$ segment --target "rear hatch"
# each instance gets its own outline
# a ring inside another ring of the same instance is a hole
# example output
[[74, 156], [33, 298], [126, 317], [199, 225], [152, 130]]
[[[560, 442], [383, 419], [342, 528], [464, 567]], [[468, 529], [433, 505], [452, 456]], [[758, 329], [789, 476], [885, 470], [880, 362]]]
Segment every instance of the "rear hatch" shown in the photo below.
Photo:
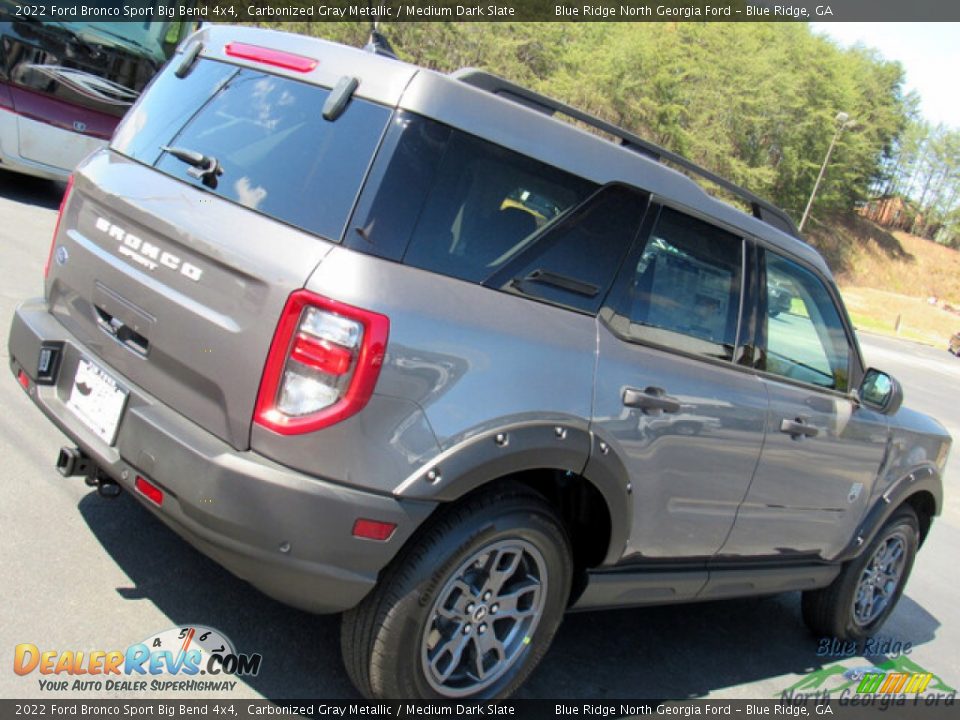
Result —
[[[92, 156], [79, 170], [61, 221], [47, 283], [47, 296], [55, 316], [107, 367], [237, 448], [248, 447], [250, 424], [266, 357], [284, 304], [292, 291], [299, 288], [341, 235], [360, 187], [392, 112], [386, 105], [354, 97], [336, 120], [324, 120], [322, 110], [330, 89], [270, 73], [270, 68], [241, 67], [219, 60], [200, 58], [185, 77], [177, 77], [178, 57], [173, 59], [119, 128], [110, 149]], [[200, 155], [223, 171], [202, 176], [188, 161]]]

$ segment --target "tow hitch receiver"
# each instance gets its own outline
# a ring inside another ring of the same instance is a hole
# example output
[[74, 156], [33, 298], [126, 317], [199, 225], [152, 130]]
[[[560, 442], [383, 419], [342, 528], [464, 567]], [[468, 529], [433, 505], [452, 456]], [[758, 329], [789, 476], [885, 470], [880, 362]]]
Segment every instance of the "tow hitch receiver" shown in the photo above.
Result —
[[99, 495], [103, 497], [112, 498], [118, 497], [122, 490], [121, 486], [98, 467], [95, 462], [80, 449], [76, 447], [64, 447], [60, 449], [56, 463], [57, 470], [65, 477], [83, 476], [86, 484], [91, 487], [96, 487]]

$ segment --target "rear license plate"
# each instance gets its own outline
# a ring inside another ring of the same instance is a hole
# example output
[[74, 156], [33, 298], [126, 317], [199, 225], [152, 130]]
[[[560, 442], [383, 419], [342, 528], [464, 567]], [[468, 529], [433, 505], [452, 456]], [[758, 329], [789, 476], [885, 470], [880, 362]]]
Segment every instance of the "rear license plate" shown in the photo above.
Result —
[[77, 369], [67, 407], [91, 430], [108, 445], [114, 444], [121, 416], [123, 412], [128, 392], [118, 386], [117, 382], [99, 367], [85, 359], [81, 359]]

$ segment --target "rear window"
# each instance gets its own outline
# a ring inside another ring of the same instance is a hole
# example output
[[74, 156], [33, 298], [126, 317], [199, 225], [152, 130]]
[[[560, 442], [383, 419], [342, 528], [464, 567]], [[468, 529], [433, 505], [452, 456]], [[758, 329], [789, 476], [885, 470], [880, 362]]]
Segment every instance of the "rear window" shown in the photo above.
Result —
[[[169, 65], [125, 120], [112, 146], [116, 151], [178, 179], [276, 219], [330, 239], [339, 240], [365, 174], [391, 113], [388, 109], [354, 97], [343, 114], [332, 122], [322, 118], [322, 110], [330, 90], [292, 80], [204, 59], [197, 64], [186, 78], [177, 79]], [[212, 188], [187, 173], [192, 167], [161, 149], [165, 144], [217, 159], [224, 171]]]

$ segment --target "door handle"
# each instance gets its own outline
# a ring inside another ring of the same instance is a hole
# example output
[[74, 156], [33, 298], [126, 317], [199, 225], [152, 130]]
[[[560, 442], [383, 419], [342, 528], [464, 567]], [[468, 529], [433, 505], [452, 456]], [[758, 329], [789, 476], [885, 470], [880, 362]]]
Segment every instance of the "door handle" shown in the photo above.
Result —
[[680, 411], [680, 402], [673, 398], [666, 395], [662, 388], [648, 387], [643, 390], [632, 388], [625, 388], [623, 395], [623, 403], [626, 407], [639, 408], [646, 413], [653, 411], [662, 411], [666, 413], [676, 413]]
[[797, 417], [794, 421], [786, 418], [782, 419], [780, 427], [780, 431], [784, 433], [789, 434], [795, 439], [803, 437], [816, 437], [819, 433], [819, 428], [808, 424], [805, 419]]

